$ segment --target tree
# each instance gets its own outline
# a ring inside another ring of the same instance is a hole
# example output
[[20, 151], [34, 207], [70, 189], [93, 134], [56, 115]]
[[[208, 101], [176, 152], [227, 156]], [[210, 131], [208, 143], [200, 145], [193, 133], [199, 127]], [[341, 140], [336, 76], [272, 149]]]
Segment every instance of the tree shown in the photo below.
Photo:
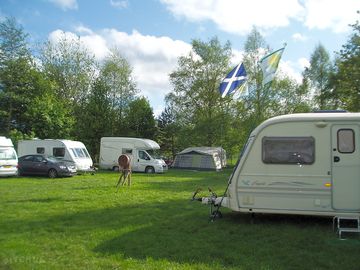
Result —
[[[335, 89], [334, 90], [335, 95], [340, 99], [341, 105], [344, 108], [351, 111], [360, 111], [360, 99], [359, 95], [360, 91], [360, 24], [357, 20], [356, 23], [352, 25], [353, 32], [346, 44], [342, 48], [338, 54], [339, 56], [336, 62], [336, 69], [332, 78], [332, 82]], [[360, 10], [356, 13], [360, 14]]]
[[148, 100], [144, 96], [136, 99], [129, 104], [129, 110], [126, 119], [127, 125], [129, 129], [127, 133], [128, 136], [137, 137], [143, 138], [154, 139], [156, 135], [156, 124], [152, 108], [151, 108]]
[[177, 152], [180, 150], [179, 146], [179, 142], [180, 127], [177, 121], [173, 107], [168, 105], [160, 115], [157, 120], [158, 124], [158, 133], [157, 140], [161, 147], [163, 153], [168, 157], [174, 158]]
[[187, 144], [192, 144], [212, 146], [220, 144], [228, 123], [227, 118], [223, 117], [231, 100], [230, 98], [222, 100], [218, 91], [220, 81], [229, 70], [229, 64], [231, 53], [230, 43], [228, 42], [222, 46], [217, 38], [212, 38], [209, 42], [205, 42], [198, 40], [192, 40], [192, 52], [185, 56], [178, 58], [178, 68], [170, 74], [170, 80], [174, 88], [173, 92], [166, 97], [168, 102], [174, 104], [174, 109], [178, 120], [184, 128], [190, 132], [187, 137]]
[[0, 131], [6, 135], [11, 131], [9, 130], [20, 127], [19, 118], [24, 109], [22, 105], [27, 97], [24, 88], [31, 80], [28, 75], [31, 61], [30, 53], [26, 42], [27, 34], [25, 34], [22, 27], [16, 23], [15, 18], [6, 18], [4, 21], [0, 22], [0, 101]]
[[4, 54], [1, 54], [0, 75], [0, 131], [6, 135], [13, 136], [14, 139], [34, 137], [49, 138], [60, 136], [68, 136], [72, 126], [72, 117], [67, 110], [62, 104], [58, 103], [54, 95], [54, 84], [43, 75], [36, 67], [35, 62], [32, 58], [25, 39], [27, 36], [23, 31], [22, 27], [16, 24], [13, 19], [7, 19], [0, 24], [0, 47]]
[[109, 89], [106, 83], [99, 77], [94, 83], [91, 90], [90, 94], [84, 107], [81, 124], [79, 122], [79, 137], [87, 146], [91, 156], [98, 160], [99, 154], [100, 145], [100, 141], [101, 137], [115, 135], [111, 132], [110, 128], [113, 124], [113, 120], [112, 101], [109, 95]]
[[112, 125], [109, 127], [112, 133], [122, 134], [127, 128], [124, 126], [126, 113], [128, 111], [130, 103], [134, 100], [138, 90], [134, 81], [132, 77], [132, 69], [128, 62], [123, 58], [118, 50], [114, 49], [110, 54], [105, 60], [103, 65], [101, 69], [100, 76], [102, 82], [104, 83], [108, 90], [107, 94], [110, 101], [110, 109], [113, 113], [113, 117]]
[[314, 91], [315, 95], [315, 105], [321, 110], [328, 109], [332, 109], [333, 107], [330, 101], [330, 96], [331, 90], [329, 86], [331, 73], [332, 73], [332, 65], [329, 54], [323, 45], [319, 44], [315, 49], [310, 58], [310, 65], [303, 73], [304, 79], [308, 80], [310, 88]]
[[90, 90], [90, 88], [95, 78], [96, 68], [97, 70], [95, 59], [82, 44], [80, 38], [71, 38], [64, 33], [57, 42], [46, 42], [42, 49], [40, 58], [42, 63], [43, 70], [49, 79], [57, 83], [56, 93], [59, 98], [66, 101], [67, 103], [71, 102], [73, 106], [81, 104], [86, 98]]

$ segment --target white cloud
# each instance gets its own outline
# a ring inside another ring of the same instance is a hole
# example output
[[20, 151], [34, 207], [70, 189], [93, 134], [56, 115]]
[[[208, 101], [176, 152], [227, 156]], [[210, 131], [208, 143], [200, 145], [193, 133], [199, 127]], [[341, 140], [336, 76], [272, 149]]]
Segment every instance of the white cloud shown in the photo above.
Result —
[[298, 65], [290, 61], [285, 61], [281, 60], [279, 64], [279, 70], [283, 73], [295, 80], [297, 83], [301, 83], [302, 81], [302, 77], [301, 72], [298, 71]]
[[82, 34], [93, 34], [93, 31], [85, 26], [81, 24], [79, 25], [74, 28], [77, 33]]
[[356, 22], [357, 16], [356, 11], [360, 9], [360, 4], [359, 0], [340, 0], [342, 1], [334, 0], [305, 0], [306, 15], [304, 23], [307, 27], [311, 29], [315, 28], [320, 29], [330, 29], [337, 33], [345, 32], [349, 29], [348, 24]]
[[117, 8], [122, 9], [123, 9], [127, 8], [129, 4], [127, 0], [110, 0], [110, 5]]
[[54, 4], [64, 10], [64, 11], [70, 9], [78, 9], [78, 5], [76, 0], [50, 0], [48, 1]]
[[310, 63], [308, 59], [306, 58], [300, 58], [298, 61], [298, 63], [302, 70], [303, 69], [304, 69], [310, 66]]
[[330, 29], [335, 32], [343, 32], [348, 30], [348, 24], [356, 21], [356, 12], [359, 8], [359, 0], [345, 0], [341, 1], [335, 0], [274, 0], [270, 1], [262, 0], [210, 0], [206, 1], [200, 0], [160, 0], [177, 19], [183, 18], [190, 21], [195, 22], [211, 21], [220, 29], [226, 32], [242, 35], [247, 35], [254, 25], [262, 32], [267, 32], [264, 30], [288, 26], [291, 20], [301, 21], [308, 29]]
[[174, 15], [178, 18], [184, 18], [192, 22], [210, 21], [214, 22], [221, 30], [232, 33], [242, 35], [247, 35], [254, 25], [263, 30], [275, 27], [279, 27], [288, 26], [290, 18], [298, 17], [303, 11], [303, 7], [299, 4], [297, 0], [275, 0], [271, 1], [255, 0], [250, 1], [246, 0], [223, 0], [219, 1], [187, 0], [180, 1], [174, 0], [161, 0]]
[[300, 33], [296, 33], [292, 35], [292, 39], [295, 41], [305, 41], [309, 38], [308, 37], [303, 35]]

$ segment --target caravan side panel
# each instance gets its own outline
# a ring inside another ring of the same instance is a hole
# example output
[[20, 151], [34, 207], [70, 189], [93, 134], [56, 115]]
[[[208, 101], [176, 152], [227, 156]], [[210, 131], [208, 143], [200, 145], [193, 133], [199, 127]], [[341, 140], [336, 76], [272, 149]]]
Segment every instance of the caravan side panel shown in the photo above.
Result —
[[[331, 146], [329, 126], [319, 128], [315, 126], [314, 122], [284, 122], [268, 126], [258, 133], [243, 161], [241, 170], [236, 177], [236, 207], [245, 211], [276, 212], [305, 212], [309, 211], [324, 212], [332, 211], [331, 200], [331, 164], [330, 160], [331, 154], [330, 150]], [[301, 151], [304, 147], [307, 151]]]

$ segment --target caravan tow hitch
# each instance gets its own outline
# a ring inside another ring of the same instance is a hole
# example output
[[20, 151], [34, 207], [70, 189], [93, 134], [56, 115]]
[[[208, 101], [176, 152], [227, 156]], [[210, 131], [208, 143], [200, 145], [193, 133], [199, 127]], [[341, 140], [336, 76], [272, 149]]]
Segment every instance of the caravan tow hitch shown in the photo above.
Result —
[[201, 203], [206, 205], [210, 205], [210, 217], [209, 215], [210, 221], [214, 221], [216, 218], [220, 218], [222, 217], [222, 213], [219, 210], [222, 201], [222, 197], [218, 197], [216, 193], [212, 191], [211, 187], [210, 189], [209, 187], [208, 190], [210, 194], [208, 197], [197, 197], [198, 194], [201, 190], [201, 188], [198, 188], [193, 194], [191, 201], [200, 201]]

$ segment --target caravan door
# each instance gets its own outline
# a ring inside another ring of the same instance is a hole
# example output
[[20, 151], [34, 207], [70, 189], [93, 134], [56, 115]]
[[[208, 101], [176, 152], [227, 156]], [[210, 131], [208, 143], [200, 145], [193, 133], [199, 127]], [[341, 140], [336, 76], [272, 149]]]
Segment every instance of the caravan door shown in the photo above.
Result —
[[360, 210], [360, 133], [358, 125], [334, 125], [332, 128], [332, 161], [331, 159], [332, 167], [332, 204], [333, 208], [338, 210], [353, 211]]

